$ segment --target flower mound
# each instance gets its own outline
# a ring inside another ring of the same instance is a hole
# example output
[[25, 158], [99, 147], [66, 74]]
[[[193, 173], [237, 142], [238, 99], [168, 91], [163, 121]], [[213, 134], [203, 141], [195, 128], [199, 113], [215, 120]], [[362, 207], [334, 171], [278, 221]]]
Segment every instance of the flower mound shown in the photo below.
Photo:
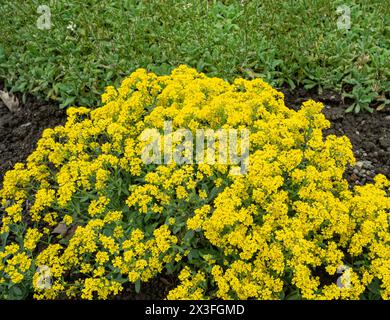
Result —
[[[350, 141], [345, 137], [328, 136], [325, 140], [321, 131], [330, 125], [321, 112], [322, 104], [311, 101], [305, 102], [297, 113], [284, 105], [283, 95], [259, 79], [249, 81], [238, 78], [232, 85], [218, 78], [210, 78], [182, 65], [167, 76], [158, 76], [140, 69], [124, 80], [119, 88], [108, 87], [102, 97], [104, 106], [96, 109], [69, 108], [67, 124], [45, 130], [36, 150], [28, 159], [26, 164], [18, 164], [6, 174], [0, 194], [1, 205], [0, 236], [0, 298], [24, 298], [32, 294], [38, 299], [70, 298], [105, 299], [119, 294], [128, 283], [134, 283], [138, 292], [142, 284], [162, 273], [178, 274], [179, 284], [165, 297], [169, 299], [285, 299], [386, 299], [390, 297], [390, 242], [389, 223], [390, 212], [389, 181], [384, 175], [377, 175], [375, 183], [350, 189], [343, 175], [347, 164], [354, 164]], [[188, 164], [146, 164], [140, 159], [146, 143], [139, 137], [146, 128], [154, 128], [162, 132], [166, 120], [172, 121], [173, 129], [246, 129], [250, 131], [249, 170], [244, 175], [232, 175], [233, 164], [192, 163]], [[43, 275], [42, 270], [49, 273], [50, 281]]]

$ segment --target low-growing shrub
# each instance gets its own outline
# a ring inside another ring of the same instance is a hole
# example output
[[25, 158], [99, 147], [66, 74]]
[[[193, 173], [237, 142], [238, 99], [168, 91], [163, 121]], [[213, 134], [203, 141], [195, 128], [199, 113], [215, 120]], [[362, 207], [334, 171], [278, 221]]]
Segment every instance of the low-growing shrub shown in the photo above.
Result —
[[[124, 81], [119, 88], [108, 87], [102, 97], [103, 107], [92, 110], [84, 107], [69, 109], [67, 124], [45, 131], [35, 150], [24, 164], [18, 164], [5, 175], [0, 197], [2, 207], [0, 238], [0, 297], [9, 299], [33, 296], [38, 299], [76, 298], [89, 299], [104, 299], [119, 295], [125, 283], [134, 283], [137, 291], [143, 288], [141, 284], [163, 273], [178, 274], [179, 284], [165, 297], [169, 299], [373, 299], [390, 297], [389, 179], [379, 174], [373, 183], [351, 189], [343, 176], [346, 166], [355, 162], [350, 141], [345, 137], [328, 136], [324, 139], [322, 131], [330, 125], [321, 112], [322, 104], [312, 101], [306, 101], [298, 112], [291, 110], [284, 105], [283, 95], [258, 78], [252, 81], [237, 79], [231, 84], [219, 78], [210, 78], [182, 65], [167, 76], [157, 76], [140, 68]], [[141, 159], [146, 143], [141, 137], [147, 128], [164, 132], [164, 121], [172, 121], [173, 129], [246, 129], [250, 131], [249, 168], [245, 174], [237, 174], [235, 163], [185, 163], [180, 165], [172, 161], [168, 164], [146, 163]]]

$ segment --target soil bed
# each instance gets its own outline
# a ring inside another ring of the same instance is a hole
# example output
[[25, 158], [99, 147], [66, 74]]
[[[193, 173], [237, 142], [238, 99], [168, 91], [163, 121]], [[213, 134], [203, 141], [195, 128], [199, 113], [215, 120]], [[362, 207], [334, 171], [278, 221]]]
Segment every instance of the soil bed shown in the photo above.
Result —
[[[372, 113], [350, 114], [345, 113], [346, 107], [340, 96], [331, 92], [324, 92], [320, 97], [316, 92], [299, 89], [291, 91], [282, 89], [285, 94], [286, 105], [296, 110], [302, 103], [310, 98], [325, 103], [324, 113], [331, 122], [331, 128], [327, 130], [325, 134], [346, 135], [352, 141], [354, 153], [358, 162], [354, 168], [348, 168], [345, 175], [351, 185], [359, 185], [372, 181], [373, 176], [381, 172], [390, 178], [390, 110]], [[29, 95], [24, 103], [22, 103], [22, 111], [15, 113], [11, 113], [0, 100], [0, 189], [5, 172], [12, 168], [15, 163], [25, 161], [35, 148], [37, 142], [45, 128], [53, 127], [64, 124], [66, 119], [65, 110], [61, 110], [55, 102], [43, 102]], [[177, 283], [176, 277], [165, 275], [154, 278], [148, 283], [142, 285], [141, 293], [137, 294], [134, 289], [134, 285], [125, 286], [123, 292], [115, 298], [120, 299], [163, 299], [170, 289], [174, 288]]]

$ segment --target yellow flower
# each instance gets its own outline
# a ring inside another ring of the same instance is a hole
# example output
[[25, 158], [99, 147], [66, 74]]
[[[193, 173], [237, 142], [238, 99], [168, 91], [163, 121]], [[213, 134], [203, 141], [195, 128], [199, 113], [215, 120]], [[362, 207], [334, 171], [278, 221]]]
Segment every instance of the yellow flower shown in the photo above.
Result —
[[68, 215], [65, 215], [63, 219], [64, 223], [69, 226], [73, 223], [73, 219], [72, 216]]
[[28, 229], [25, 236], [24, 241], [24, 248], [30, 251], [34, 250], [38, 242], [42, 236], [42, 234], [36, 229]]

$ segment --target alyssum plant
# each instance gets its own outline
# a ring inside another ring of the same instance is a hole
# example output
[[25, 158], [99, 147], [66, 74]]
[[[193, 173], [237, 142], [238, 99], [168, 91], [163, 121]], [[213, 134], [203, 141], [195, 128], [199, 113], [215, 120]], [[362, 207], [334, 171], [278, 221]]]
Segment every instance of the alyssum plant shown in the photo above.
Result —
[[[75, 298], [90, 299], [107, 299], [119, 294], [125, 285], [133, 282], [137, 291], [142, 289], [141, 283], [146, 282], [162, 273], [178, 274], [179, 285], [167, 294], [167, 299], [286, 299], [389, 299], [390, 293], [389, 179], [379, 174], [373, 183], [351, 189], [343, 176], [347, 164], [355, 163], [350, 142], [346, 137], [327, 136], [325, 140], [321, 131], [330, 125], [321, 112], [322, 104], [311, 101], [305, 102], [297, 113], [284, 105], [283, 95], [259, 79], [249, 81], [238, 78], [231, 84], [218, 78], [210, 78], [182, 65], [168, 76], [158, 76], [140, 69], [124, 80], [119, 88], [108, 87], [102, 97], [104, 106], [96, 109], [69, 108], [67, 124], [44, 132], [35, 152], [30, 155], [26, 164], [18, 164], [5, 175], [0, 197], [2, 207], [0, 231], [0, 297], [8, 299], [23, 298], [33, 295], [37, 299]], [[139, 136], [147, 129], [155, 129], [162, 133], [165, 121], [171, 121], [173, 129], [187, 128], [193, 133], [198, 129], [232, 129], [249, 131], [249, 168], [245, 174], [232, 175], [233, 163], [143, 163], [141, 156], [146, 144]], [[42, 281], [42, 270], [50, 277], [50, 281]]]

